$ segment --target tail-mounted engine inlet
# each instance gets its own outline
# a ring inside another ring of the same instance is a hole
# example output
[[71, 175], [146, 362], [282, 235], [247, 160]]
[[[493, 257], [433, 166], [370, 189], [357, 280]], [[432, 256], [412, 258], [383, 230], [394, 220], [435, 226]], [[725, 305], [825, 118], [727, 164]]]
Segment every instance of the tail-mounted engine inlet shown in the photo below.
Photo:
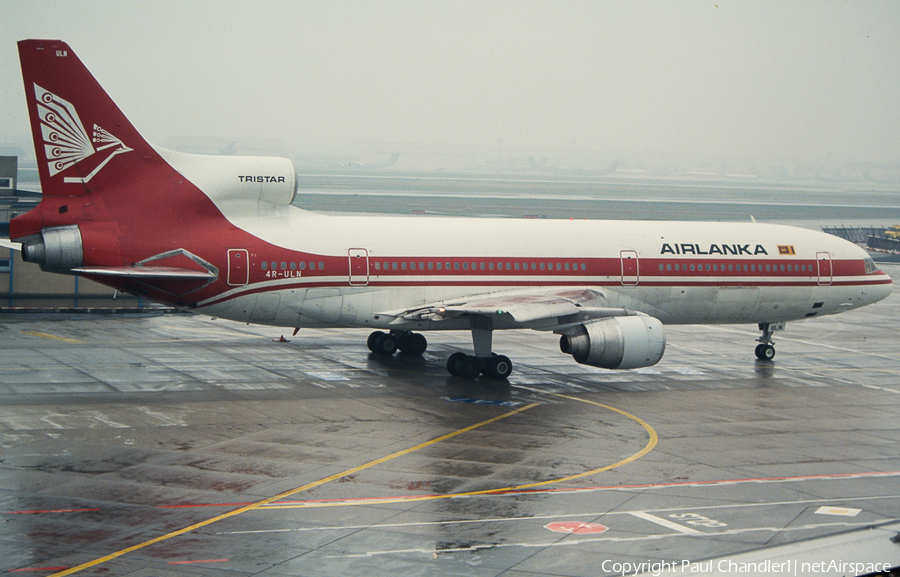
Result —
[[83, 265], [83, 243], [78, 225], [43, 228], [40, 233], [23, 238], [18, 241], [22, 243], [22, 257], [24, 261], [39, 264], [42, 271], [51, 272], [66, 272]]

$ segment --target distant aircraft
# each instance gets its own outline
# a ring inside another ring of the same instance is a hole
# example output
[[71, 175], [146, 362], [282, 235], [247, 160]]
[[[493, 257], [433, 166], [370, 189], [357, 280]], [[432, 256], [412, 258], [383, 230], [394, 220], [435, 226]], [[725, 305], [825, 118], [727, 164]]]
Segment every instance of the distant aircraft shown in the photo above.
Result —
[[755, 353], [761, 359], [773, 358], [772, 333], [787, 321], [832, 314], [877, 302], [892, 292], [892, 282], [860, 248], [837, 237], [803, 229], [754, 223], [728, 223], [422, 218], [378, 216], [325, 216], [290, 206], [296, 192], [295, 172], [290, 160], [270, 157], [204, 156], [171, 151], [148, 145], [67, 45], [59, 40], [25, 40], [18, 44], [43, 196], [37, 208], [11, 221], [11, 236], [27, 260], [50, 272], [82, 275], [125, 292], [217, 317], [283, 327], [365, 327], [373, 330], [367, 344], [375, 354], [423, 353], [428, 343], [418, 330], [471, 330], [475, 354], [453, 353], [446, 363], [451, 375], [507, 378], [512, 361], [491, 351], [493, 330], [526, 328], [558, 333], [561, 349], [580, 363], [611, 369], [639, 368], [658, 363], [665, 350], [664, 323], [757, 323], [762, 333]]

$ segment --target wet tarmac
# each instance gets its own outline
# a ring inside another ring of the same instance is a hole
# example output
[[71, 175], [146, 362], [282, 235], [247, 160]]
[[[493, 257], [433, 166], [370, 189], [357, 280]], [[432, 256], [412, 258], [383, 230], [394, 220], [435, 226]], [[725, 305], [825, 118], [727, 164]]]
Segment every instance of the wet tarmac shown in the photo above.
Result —
[[630, 371], [607, 371], [580, 366], [558, 351], [554, 335], [528, 331], [496, 333], [494, 349], [512, 358], [516, 368], [508, 383], [460, 380], [445, 373], [446, 356], [472, 346], [467, 333], [429, 333], [430, 348], [423, 357], [379, 358], [367, 352], [365, 330], [288, 331], [187, 315], [3, 315], [0, 324], [0, 570], [50, 574], [154, 576], [207, 575], [342, 575], [592, 576], [620, 574], [624, 563], [711, 559], [840, 532], [900, 518], [900, 349], [897, 345], [900, 293], [882, 303], [838, 316], [791, 324], [775, 337], [778, 355], [769, 363], [754, 360], [755, 326], [669, 327], [667, 355], [656, 367]]

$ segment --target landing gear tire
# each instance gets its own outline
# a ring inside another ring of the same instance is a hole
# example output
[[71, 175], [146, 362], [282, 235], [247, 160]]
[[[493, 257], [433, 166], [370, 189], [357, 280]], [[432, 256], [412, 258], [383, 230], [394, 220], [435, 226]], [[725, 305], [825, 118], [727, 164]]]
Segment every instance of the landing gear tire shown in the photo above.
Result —
[[456, 374], [462, 378], [473, 379], [477, 377], [481, 372], [481, 363], [478, 358], [466, 355], [464, 355], [462, 359], [457, 360], [455, 367]]
[[502, 380], [507, 378], [512, 373], [512, 363], [508, 357], [501, 355], [497, 355], [488, 360], [484, 371], [482, 372], [487, 376]]
[[758, 345], [755, 350], [756, 357], [760, 360], [766, 361], [770, 361], [774, 358], [775, 354], [775, 349], [772, 345], [763, 343]]
[[370, 351], [374, 353], [374, 352], [378, 352], [377, 347], [377, 339], [385, 334], [384, 332], [380, 331], [375, 331], [370, 334], [367, 340], [367, 345]]
[[463, 353], [459, 352], [451, 354], [447, 361], [447, 369], [450, 374], [454, 376], [460, 376], [456, 368], [457, 362], [458, 362], [468, 356]]
[[393, 355], [396, 351], [398, 347], [396, 337], [391, 334], [382, 333], [375, 338], [375, 339], [373, 352], [387, 356]]
[[399, 349], [404, 353], [415, 356], [421, 356], [427, 349], [427, 340], [423, 335], [416, 333], [411, 333], [400, 338], [399, 343]]

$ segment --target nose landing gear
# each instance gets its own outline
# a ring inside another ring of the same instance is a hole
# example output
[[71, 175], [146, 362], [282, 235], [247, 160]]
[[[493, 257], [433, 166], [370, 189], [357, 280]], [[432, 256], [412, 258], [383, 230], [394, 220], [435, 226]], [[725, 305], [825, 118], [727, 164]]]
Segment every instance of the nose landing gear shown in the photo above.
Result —
[[758, 359], [764, 361], [770, 361], [774, 358], [775, 354], [774, 342], [772, 338], [774, 332], [778, 330], [784, 330], [785, 323], [759, 323], [758, 327], [762, 334], [757, 340], [760, 344], [756, 345], [755, 354]]

